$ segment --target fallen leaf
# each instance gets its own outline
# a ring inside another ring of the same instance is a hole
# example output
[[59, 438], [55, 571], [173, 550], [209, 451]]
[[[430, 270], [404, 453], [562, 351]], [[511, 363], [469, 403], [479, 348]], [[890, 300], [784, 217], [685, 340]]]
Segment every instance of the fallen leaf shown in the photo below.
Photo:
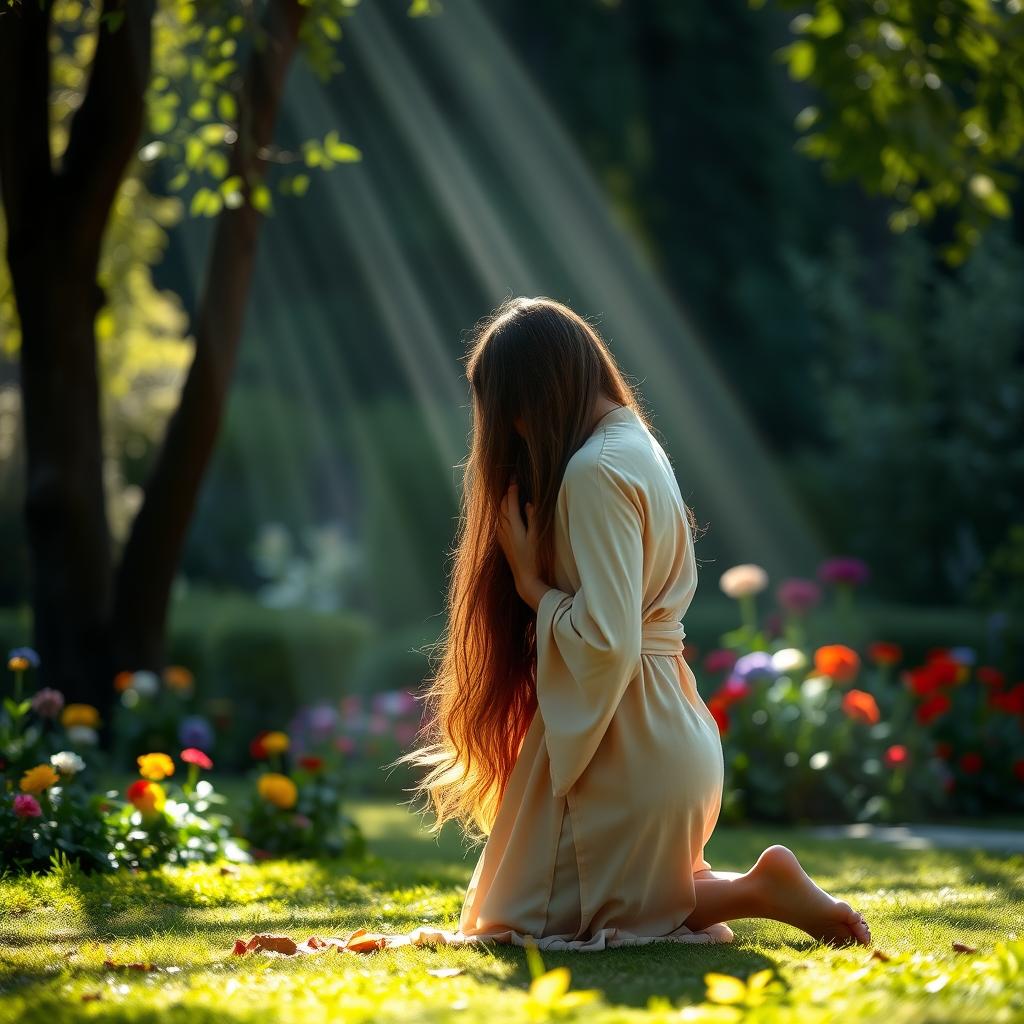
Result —
[[220, 866], [219, 873], [222, 876], [239, 877], [240, 873], [237, 868], [230, 865]]
[[440, 978], [445, 978], [457, 976], [463, 974], [463, 969], [455, 967], [445, 967], [429, 969], [425, 972], [429, 975]]
[[102, 1000], [102, 993], [96, 992], [84, 993], [81, 997], [81, 1002], [93, 1002]]
[[962, 942], [953, 941], [952, 944], [952, 948], [955, 952], [964, 953], [976, 953], [978, 948]]
[[874, 949], [871, 955], [871, 959], [876, 959], [885, 962], [889, 961], [891, 959], [890, 955], [879, 949]]
[[119, 969], [149, 972], [157, 969], [151, 963], [147, 962], [118, 963], [110, 959], [104, 960], [104, 967], [110, 969]]

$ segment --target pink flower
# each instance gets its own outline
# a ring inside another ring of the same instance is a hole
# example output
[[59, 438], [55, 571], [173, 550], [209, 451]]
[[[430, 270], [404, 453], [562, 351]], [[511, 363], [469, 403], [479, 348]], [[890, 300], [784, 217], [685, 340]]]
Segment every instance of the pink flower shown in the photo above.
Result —
[[813, 580], [802, 578], [790, 578], [782, 581], [776, 589], [776, 598], [779, 605], [788, 612], [795, 615], [803, 615], [810, 611], [820, 603], [822, 594], [821, 587]]
[[716, 649], [709, 652], [706, 656], [703, 664], [706, 671], [713, 674], [731, 670], [735, 664], [737, 659], [737, 655], [734, 651], [726, 649]]
[[56, 718], [64, 708], [65, 698], [60, 691], [47, 687], [39, 690], [31, 699], [32, 710], [42, 718]]
[[13, 804], [14, 812], [17, 817], [21, 819], [28, 819], [41, 817], [42, 810], [37, 800], [32, 795], [25, 793], [15, 796]]
[[841, 556], [825, 560], [819, 565], [817, 573], [818, 577], [822, 582], [834, 585], [859, 586], [866, 582], [870, 575], [870, 571], [867, 565], [863, 560], [850, 556]]

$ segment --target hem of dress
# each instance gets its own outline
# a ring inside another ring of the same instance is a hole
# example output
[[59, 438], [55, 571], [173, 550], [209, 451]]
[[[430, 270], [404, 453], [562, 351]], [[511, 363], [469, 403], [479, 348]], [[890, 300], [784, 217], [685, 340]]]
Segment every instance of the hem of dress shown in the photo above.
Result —
[[236, 956], [259, 951], [268, 955], [289, 956], [320, 953], [332, 950], [342, 953], [368, 953], [385, 949], [408, 946], [467, 945], [505, 944], [524, 947], [535, 946], [540, 950], [586, 952], [595, 952], [613, 948], [661, 943], [691, 944], [730, 943], [735, 939], [732, 929], [726, 923], [716, 923], [696, 932], [683, 926], [668, 934], [649, 936], [615, 928], [601, 928], [585, 939], [557, 935], [537, 937], [511, 929], [503, 929], [482, 933], [467, 934], [463, 932], [423, 927], [404, 933], [390, 934], [370, 933], [360, 929], [348, 936], [326, 938], [312, 937], [304, 942], [296, 942], [284, 936], [256, 935], [247, 942], [237, 940], [233, 951]]

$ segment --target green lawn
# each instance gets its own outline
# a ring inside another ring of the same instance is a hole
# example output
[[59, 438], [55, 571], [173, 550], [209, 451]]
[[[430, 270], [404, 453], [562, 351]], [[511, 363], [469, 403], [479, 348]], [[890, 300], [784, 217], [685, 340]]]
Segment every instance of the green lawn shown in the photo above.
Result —
[[[363, 926], [373, 930], [405, 930], [423, 922], [453, 928], [474, 857], [463, 857], [458, 837], [447, 833], [439, 843], [417, 834], [416, 821], [399, 808], [363, 803], [357, 810], [376, 857], [354, 868], [344, 863], [273, 863], [223, 873], [217, 866], [112, 877], [53, 876], [0, 882], [0, 1020], [44, 1024], [81, 1020], [148, 1020], [301, 1022], [546, 1020], [577, 1016], [593, 1021], [682, 1020], [919, 1021], [991, 1022], [1024, 1020], [1024, 857], [900, 850], [889, 847], [806, 839], [786, 828], [719, 830], [708, 853], [715, 867], [742, 871], [773, 841], [791, 845], [820, 884], [849, 900], [870, 919], [877, 946], [892, 959], [877, 960], [864, 948], [837, 950], [817, 945], [795, 930], [770, 922], [736, 922], [733, 946], [659, 945], [587, 954], [546, 954], [545, 968], [570, 968], [571, 996], [529, 995], [531, 977], [523, 950], [509, 947], [400, 949], [363, 956], [335, 954], [293, 959], [229, 955], [233, 940], [260, 931], [287, 932], [298, 938], [339, 933]], [[719, 999], [742, 997], [752, 1004], [709, 1002], [704, 977], [711, 972], [745, 978], [767, 970], [772, 981], [759, 995], [721, 989]], [[442, 967], [461, 968], [460, 974], [441, 978], [427, 972]], [[974, 954], [953, 952], [954, 940], [978, 947]], [[571, 992], [592, 989], [601, 994], [581, 1002]], [[106, 963], [150, 963], [149, 972]]]

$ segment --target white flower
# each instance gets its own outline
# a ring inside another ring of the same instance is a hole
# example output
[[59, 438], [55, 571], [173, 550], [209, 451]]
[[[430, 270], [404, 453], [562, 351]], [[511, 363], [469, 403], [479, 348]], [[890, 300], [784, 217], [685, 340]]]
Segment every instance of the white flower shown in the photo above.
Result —
[[735, 599], [755, 595], [767, 588], [769, 580], [767, 572], [759, 565], [746, 563], [734, 566], [724, 572], [720, 579], [721, 590], [729, 597]]
[[830, 753], [826, 751], [820, 751], [813, 754], [809, 760], [809, 766], [814, 770], [822, 770], [829, 764], [830, 758]]
[[85, 762], [78, 754], [72, 751], [61, 751], [51, 756], [50, 761], [55, 770], [62, 776], [71, 777], [82, 771], [85, 767]]
[[787, 673], [801, 670], [807, 666], [808, 660], [804, 652], [796, 648], [786, 648], [773, 653], [771, 660], [772, 668], [779, 673]]
[[96, 730], [90, 726], [80, 725], [75, 725], [68, 728], [66, 732], [68, 740], [74, 745], [84, 745], [93, 746], [97, 744], [98, 740], [98, 734]]
[[805, 680], [801, 686], [801, 691], [804, 697], [811, 699], [816, 699], [826, 693], [831, 688], [831, 681], [828, 677], [818, 676], [812, 676]]
[[132, 677], [131, 687], [142, 697], [151, 697], [155, 695], [159, 688], [159, 680], [155, 673], [144, 670], [135, 672]]

